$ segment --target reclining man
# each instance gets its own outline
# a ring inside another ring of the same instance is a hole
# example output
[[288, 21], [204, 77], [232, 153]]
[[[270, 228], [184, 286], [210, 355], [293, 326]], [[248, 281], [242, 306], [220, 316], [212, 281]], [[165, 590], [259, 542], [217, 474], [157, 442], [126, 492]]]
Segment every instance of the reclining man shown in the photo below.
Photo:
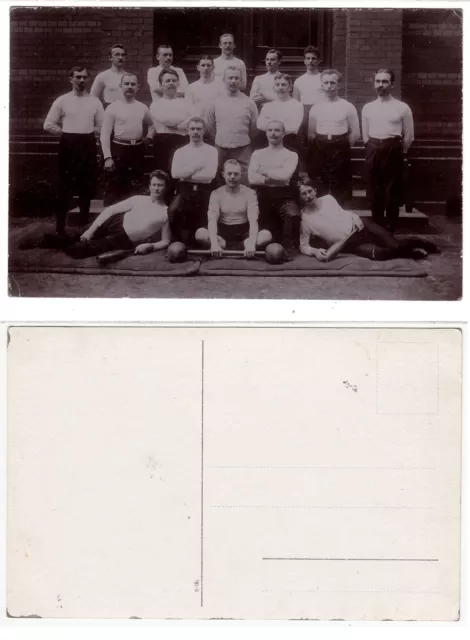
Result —
[[258, 220], [259, 214], [256, 194], [252, 189], [241, 184], [242, 169], [238, 161], [234, 159], [228, 159], [224, 165], [223, 176], [226, 184], [211, 193], [208, 212], [208, 228], [200, 228], [196, 233], [196, 241], [205, 248], [210, 248], [213, 257], [221, 257], [223, 250], [227, 248], [238, 249], [242, 244], [245, 257], [250, 258], [254, 257], [255, 249], [262, 249], [272, 241], [272, 236], [268, 230], [259, 230]]
[[157, 170], [150, 175], [149, 186], [150, 195], [137, 195], [105, 208], [85, 232], [79, 237], [75, 243], [62, 249], [70, 256], [76, 258], [84, 258], [101, 254], [109, 251], [122, 249], [132, 251], [136, 254], [143, 254], [148, 253], [166, 248], [170, 243], [171, 238], [166, 206], [164, 202], [170, 179], [166, 173]]
[[[306, 177], [301, 179], [298, 184], [302, 208], [300, 250], [302, 254], [315, 257], [322, 262], [330, 261], [341, 252], [353, 254], [379, 261], [400, 257], [419, 259], [427, 257], [428, 253], [439, 253], [439, 248], [431, 241], [414, 236], [399, 240], [380, 225], [367, 218], [362, 218], [354, 212], [344, 210], [331, 194], [317, 198], [317, 190], [312, 180]], [[329, 248], [313, 248], [310, 243], [312, 237], [320, 238]]]
[[298, 167], [298, 154], [284, 147], [283, 140], [285, 133], [284, 123], [275, 119], [267, 124], [266, 135], [270, 146], [254, 151], [249, 164], [248, 173], [249, 184], [256, 188], [259, 203], [261, 224], [271, 232], [276, 242], [280, 242], [289, 254], [293, 250], [295, 241], [299, 236], [300, 211], [295, 199], [296, 195], [292, 187], [292, 182]]

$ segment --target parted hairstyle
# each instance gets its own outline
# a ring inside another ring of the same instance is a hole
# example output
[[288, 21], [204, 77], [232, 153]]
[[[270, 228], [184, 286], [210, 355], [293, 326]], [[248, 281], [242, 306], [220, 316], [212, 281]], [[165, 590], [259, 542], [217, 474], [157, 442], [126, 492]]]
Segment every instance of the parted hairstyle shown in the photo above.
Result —
[[75, 72], [80, 72], [85, 70], [87, 73], [88, 76], [89, 74], [89, 73], [85, 65], [75, 65], [70, 69], [69, 73], [69, 77], [72, 78]]
[[165, 199], [169, 194], [170, 189], [171, 181], [169, 174], [162, 170], [158, 169], [149, 174], [149, 186], [153, 178], [159, 179], [165, 182], [164, 194], [163, 195]]
[[118, 48], [123, 50], [126, 55], [127, 53], [127, 52], [124, 46], [120, 43], [116, 43], [111, 46], [109, 50], [109, 54], [107, 55], [111, 56], [112, 54], [113, 49], [117, 49]]
[[241, 170], [241, 166], [237, 159], [229, 158], [224, 163], [223, 168], [225, 172], [225, 169], [226, 165], [231, 165], [238, 166]]
[[318, 184], [308, 176], [305, 176], [301, 178], [296, 182], [296, 186], [299, 191], [302, 186], [309, 186], [318, 191]]
[[179, 77], [177, 72], [173, 69], [169, 68], [171, 69], [165, 69], [161, 71], [158, 78], [160, 85], [162, 84], [162, 80], [164, 75], [169, 74], [173, 75], [179, 82]]
[[212, 63], [214, 62], [213, 57], [212, 55], [208, 54], [202, 53], [199, 57], [198, 63], [199, 62], [203, 60], [208, 60], [212, 62]]
[[240, 76], [240, 78], [242, 77], [242, 73], [240, 68], [233, 65], [232, 65], [230, 66], [229, 66], [224, 69], [223, 77], [225, 80], [225, 77], [228, 71], [235, 71], [239, 72]]
[[278, 49], [272, 48], [267, 51], [266, 55], [270, 54], [274, 54], [276, 55], [279, 62], [282, 60], [282, 52]]
[[131, 77], [135, 77], [137, 81], [137, 84], [139, 84], [139, 79], [137, 74], [133, 72], [129, 71], [125, 71], [121, 77], [120, 84], [122, 85], [124, 78], [129, 76]]
[[311, 45], [308, 45], [304, 50], [304, 56], [308, 53], [312, 53], [316, 55], [318, 59], [320, 56], [319, 49]]
[[395, 82], [395, 75], [394, 71], [388, 68], [380, 68], [376, 70], [374, 74], [374, 78], [378, 73], [387, 73], [390, 77], [391, 84]]

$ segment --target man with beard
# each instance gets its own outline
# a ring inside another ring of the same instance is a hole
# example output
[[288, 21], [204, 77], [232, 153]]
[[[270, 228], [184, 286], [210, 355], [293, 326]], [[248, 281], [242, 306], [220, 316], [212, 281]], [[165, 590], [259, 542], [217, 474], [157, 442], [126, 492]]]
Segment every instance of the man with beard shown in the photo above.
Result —
[[363, 139], [366, 146], [365, 167], [368, 194], [373, 220], [392, 231], [395, 229], [399, 214], [399, 209], [403, 196], [403, 180], [404, 158], [413, 141], [414, 135], [414, 125], [412, 113], [409, 106], [391, 95], [395, 79], [394, 71], [381, 67], [375, 74], [374, 85], [377, 96], [376, 100], [365, 105], [362, 111], [362, 125]]
[[351, 148], [360, 135], [358, 114], [354, 105], [338, 96], [338, 87], [342, 75], [334, 69], [327, 69], [320, 74], [325, 100], [313, 105], [310, 111], [308, 127], [309, 151], [308, 171], [310, 178], [321, 181], [322, 189], [322, 195], [331, 193], [342, 207], [352, 196], [352, 179]]
[[[135, 96], [139, 89], [138, 79], [136, 75], [131, 73], [125, 73], [120, 81], [124, 100], [118, 100], [112, 103], [106, 110], [101, 135], [101, 143], [104, 160], [104, 169], [108, 177], [103, 202], [107, 206], [130, 196], [141, 192], [143, 182], [145, 166], [145, 153], [146, 145], [151, 142], [153, 131], [152, 121], [147, 106], [136, 100]], [[148, 137], [144, 137], [144, 128], [148, 128]]]
[[103, 120], [103, 108], [97, 97], [89, 95], [86, 89], [89, 78], [86, 68], [74, 65], [69, 74], [72, 91], [57, 98], [52, 105], [44, 123], [44, 129], [51, 134], [60, 135], [58, 159], [58, 170], [59, 174], [56, 222], [57, 240], [66, 239], [65, 228], [67, 215], [74, 192], [78, 193], [81, 226], [88, 222], [91, 199], [95, 188], [97, 169], [97, 149], [95, 135], [99, 134]]

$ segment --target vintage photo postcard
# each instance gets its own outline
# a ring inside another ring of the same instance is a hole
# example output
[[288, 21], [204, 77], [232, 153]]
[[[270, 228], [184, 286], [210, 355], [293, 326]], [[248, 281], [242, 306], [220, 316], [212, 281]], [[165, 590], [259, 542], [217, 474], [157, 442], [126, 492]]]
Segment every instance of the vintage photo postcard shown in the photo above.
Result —
[[8, 367], [8, 418], [7, 611], [10, 617], [75, 618], [456, 621], [460, 616], [461, 334], [459, 329], [247, 327], [17, 327], [9, 328]]
[[462, 298], [462, 52], [463, 4], [449, 3], [437, 8], [422, 2], [412, 6], [327, 8], [298, 0], [297, 7], [195, 6], [51, 6], [15, 2], [4, 14], [10, 33], [8, 289], [10, 297], [137, 298], [195, 298], [448, 301]]

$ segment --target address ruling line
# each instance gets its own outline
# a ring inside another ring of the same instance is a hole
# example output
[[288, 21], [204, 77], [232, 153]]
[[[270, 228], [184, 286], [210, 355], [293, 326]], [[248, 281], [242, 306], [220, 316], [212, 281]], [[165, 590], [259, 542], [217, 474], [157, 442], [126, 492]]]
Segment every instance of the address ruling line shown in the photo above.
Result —
[[200, 551], [201, 558], [200, 563], [200, 606], [203, 607], [203, 593], [204, 585], [203, 581], [204, 575], [204, 339], [201, 342], [201, 510]]
[[393, 562], [439, 562], [439, 559], [435, 558], [370, 558], [330, 557], [332, 558], [320, 557], [263, 557], [262, 560], [267, 561], [354, 561], [358, 562], [369, 561], [373, 561], [378, 562], [382, 561]]

